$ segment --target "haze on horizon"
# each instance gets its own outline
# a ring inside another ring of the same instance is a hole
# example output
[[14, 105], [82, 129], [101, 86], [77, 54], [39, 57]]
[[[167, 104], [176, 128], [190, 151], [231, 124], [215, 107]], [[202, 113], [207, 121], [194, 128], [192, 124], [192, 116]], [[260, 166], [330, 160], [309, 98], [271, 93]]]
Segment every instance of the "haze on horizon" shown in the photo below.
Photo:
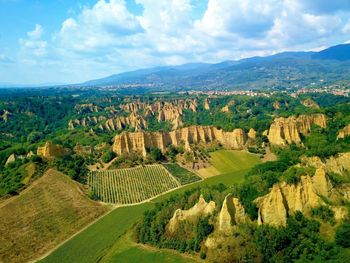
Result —
[[259, 1], [249, 0], [162, 0], [158, 1], [146, 0], [87, 0], [81, 1], [55, 0], [50, 1], [0, 0], [0, 83], [36, 84], [41, 83], [76, 83], [117, 73], [146, 67], [181, 64], [191, 62], [219, 62], [225, 60], [232, 60], [259, 55], [268, 55], [283, 51], [300, 51], [319, 50], [329, 46], [350, 42], [350, 0], [263, 0]]

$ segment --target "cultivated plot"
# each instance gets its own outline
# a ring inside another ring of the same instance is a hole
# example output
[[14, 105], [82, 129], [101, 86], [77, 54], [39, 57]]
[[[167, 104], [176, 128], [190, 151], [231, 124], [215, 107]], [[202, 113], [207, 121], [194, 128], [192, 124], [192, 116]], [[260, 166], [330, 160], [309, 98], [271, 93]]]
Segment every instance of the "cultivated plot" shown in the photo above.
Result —
[[143, 166], [132, 168], [91, 172], [88, 181], [91, 190], [99, 200], [107, 203], [122, 204], [129, 204], [138, 203], [180, 186], [180, 183], [161, 165], [150, 165], [146, 166]]

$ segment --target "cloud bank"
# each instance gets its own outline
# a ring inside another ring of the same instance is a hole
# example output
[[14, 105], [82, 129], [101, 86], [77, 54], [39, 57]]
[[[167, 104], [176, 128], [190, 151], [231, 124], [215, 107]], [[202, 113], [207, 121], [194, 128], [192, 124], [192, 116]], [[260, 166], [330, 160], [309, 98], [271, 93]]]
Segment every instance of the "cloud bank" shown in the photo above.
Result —
[[78, 82], [124, 71], [145, 67], [193, 62], [215, 62], [258, 55], [266, 55], [287, 50], [315, 50], [332, 45], [350, 41], [350, 0], [244, 0], [208, 0], [206, 10], [199, 14], [194, 0], [134, 0], [136, 4], [141, 5], [143, 9], [142, 14], [136, 14], [128, 8], [125, 0], [99, 0], [92, 7], [84, 6], [77, 15], [65, 19], [57, 30], [47, 39], [43, 39], [45, 25], [35, 25], [34, 29], [19, 40], [20, 49], [18, 63], [29, 64], [36, 69], [37, 82], [55, 81]]

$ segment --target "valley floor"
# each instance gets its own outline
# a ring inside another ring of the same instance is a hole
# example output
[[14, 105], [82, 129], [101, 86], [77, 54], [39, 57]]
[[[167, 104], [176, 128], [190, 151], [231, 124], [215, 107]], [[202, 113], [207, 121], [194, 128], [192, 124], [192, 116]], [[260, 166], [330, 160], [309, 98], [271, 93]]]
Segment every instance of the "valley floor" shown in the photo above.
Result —
[[174, 251], [154, 249], [136, 244], [132, 240], [128, 232], [137, 221], [142, 217], [144, 212], [153, 207], [155, 202], [164, 200], [176, 193], [181, 193], [191, 188], [202, 185], [213, 185], [221, 183], [229, 186], [242, 181], [247, 171], [260, 161], [257, 155], [251, 154], [244, 151], [232, 151], [223, 150], [213, 153], [213, 166], [216, 170], [220, 171], [220, 175], [215, 176], [181, 188], [165, 194], [158, 197], [149, 202], [133, 206], [123, 207], [118, 208], [111, 212], [83, 231], [62, 245], [50, 255], [40, 262], [82, 262], [86, 263], [93, 262], [122, 262], [140, 262], [169, 262], [195, 262], [195, 258], [185, 256]]

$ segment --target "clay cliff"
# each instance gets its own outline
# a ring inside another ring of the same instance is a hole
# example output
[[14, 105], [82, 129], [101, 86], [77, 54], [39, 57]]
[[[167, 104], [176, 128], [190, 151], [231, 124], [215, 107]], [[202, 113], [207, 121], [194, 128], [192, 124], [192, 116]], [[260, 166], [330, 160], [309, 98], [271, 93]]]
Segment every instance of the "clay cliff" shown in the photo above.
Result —
[[204, 102], [204, 109], [206, 110], [210, 110], [210, 103], [208, 98], [206, 98]]
[[40, 147], [38, 147], [37, 151], [37, 155], [49, 159], [58, 158], [56, 157], [61, 157], [69, 153], [69, 151], [58, 145], [56, 145], [50, 141], [47, 141], [44, 146]]
[[306, 99], [302, 101], [301, 100], [302, 105], [304, 105], [306, 107], [315, 109], [319, 109], [320, 107], [316, 102], [311, 99]]
[[230, 194], [226, 196], [221, 209], [219, 216], [219, 231], [221, 231], [225, 233], [230, 233], [228, 232], [232, 230], [232, 227], [239, 224], [246, 223], [250, 221], [248, 215], [246, 215], [244, 207], [243, 207], [238, 198], [233, 198], [231, 194]]
[[216, 206], [215, 202], [211, 201], [208, 204], [205, 200], [202, 195], [201, 195], [198, 202], [191, 208], [187, 210], [183, 210], [179, 209], [176, 210], [173, 216], [170, 220], [168, 224], [168, 231], [173, 234], [176, 230], [180, 221], [187, 220], [194, 220], [199, 218], [200, 217], [208, 215], [213, 213], [215, 209]]
[[95, 117], [97, 116], [89, 116], [79, 119], [70, 120], [68, 124], [68, 129], [73, 129], [80, 126], [85, 127], [93, 127], [98, 126], [102, 130], [114, 131], [123, 129], [127, 127], [131, 127], [137, 130], [147, 129], [148, 125], [146, 120], [142, 117], [137, 115], [137, 114], [133, 112], [127, 117], [122, 116], [116, 117], [118, 116], [107, 118], [103, 116]]
[[[314, 176], [301, 176], [300, 181], [296, 184], [288, 184], [285, 182], [278, 183], [273, 186], [269, 193], [264, 196], [258, 198], [254, 201], [259, 209], [258, 214], [258, 224], [268, 224], [278, 226], [285, 226], [287, 221], [287, 217], [293, 214], [297, 211], [307, 214], [309, 213], [311, 209], [322, 205], [326, 205], [324, 199], [332, 200], [335, 201], [340, 199], [344, 194], [342, 189], [337, 189], [333, 186], [328, 177], [325, 170], [322, 167], [317, 169]], [[335, 213], [335, 218], [338, 220], [347, 214], [343, 212], [344, 208], [335, 206], [332, 208]]]
[[221, 112], [228, 113], [226, 112], [230, 112], [230, 106], [231, 106], [235, 105], [235, 101], [234, 100], [230, 100], [232, 101], [229, 101], [229, 103], [221, 109]]
[[312, 125], [317, 125], [325, 129], [327, 125], [326, 122], [326, 118], [324, 114], [313, 114], [311, 115], [299, 115], [298, 117], [292, 116], [287, 118], [281, 117], [274, 120], [270, 127], [268, 135], [269, 142], [273, 145], [284, 146], [292, 143], [301, 144], [301, 134], [306, 135], [310, 132]]
[[337, 138], [338, 139], [343, 139], [347, 137], [348, 136], [350, 136], [350, 125], [347, 125], [347, 126], [343, 128], [343, 129], [339, 131]]
[[347, 153], [339, 153], [339, 154], [335, 156], [331, 156], [331, 157], [322, 161], [320, 158], [316, 156], [312, 157], [302, 157], [301, 160], [301, 165], [306, 166], [312, 166], [316, 168], [322, 168], [328, 173], [332, 172], [333, 173], [339, 173], [337, 174], [343, 175], [348, 171], [350, 171], [350, 152], [345, 152]]
[[5, 110], [0, 110], [0, 120], [2, 120], [6, 123], [7, 122], [9, 117], [11, 114], [9, 111]]
[[79, 114], [86, 113], [98, 112], [102, 109], [100, 107], [95, 105], [91, 103], [87, 104], [77, 104], [75, 107], [75, 109]]
[[147, 149], [154, 147], [158, 148], [164, 152], [169, 144], [177, 146], [184, 144], [186, 150], [190, 150], [190, 145], [197, 143], [207, 143], [216, 141], [222, 144], [225, 148], [232, 149], [243, 149], [248, 138], [242, 129], [236, 129], [231, 132], [226, 132], [211, 126], [191, 126], [168, 132], [145, 132], [141, 131], [132, 133], [128, 132], [121, 133], [114, 138], [113, 151], [120, 155], [124, 153], [137, 152], [145, 156], [147, 153]]

